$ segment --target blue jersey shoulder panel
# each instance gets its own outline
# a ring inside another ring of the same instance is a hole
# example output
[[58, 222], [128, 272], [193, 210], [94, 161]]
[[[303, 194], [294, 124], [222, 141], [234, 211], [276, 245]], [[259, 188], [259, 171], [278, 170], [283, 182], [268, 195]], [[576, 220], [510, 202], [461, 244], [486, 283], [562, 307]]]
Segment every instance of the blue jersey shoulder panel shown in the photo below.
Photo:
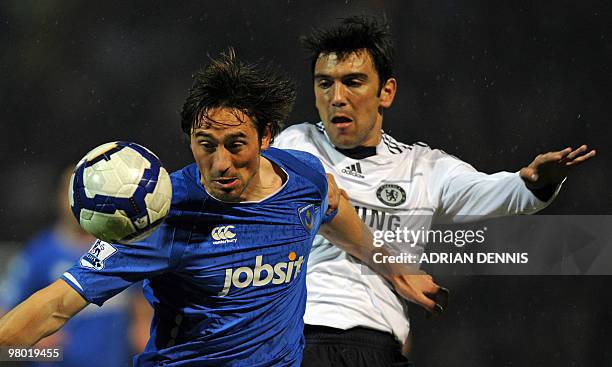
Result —
[[327, 197], [327, 181], [325, 172], [319, 159], [311, 154], [303, 151], [287, 149], [280, 149], [271, 147], [267, 152], [270, 156], [275, 157], [281, 161], [295, 172], [299, 172], [316, 186], [323, 200]]

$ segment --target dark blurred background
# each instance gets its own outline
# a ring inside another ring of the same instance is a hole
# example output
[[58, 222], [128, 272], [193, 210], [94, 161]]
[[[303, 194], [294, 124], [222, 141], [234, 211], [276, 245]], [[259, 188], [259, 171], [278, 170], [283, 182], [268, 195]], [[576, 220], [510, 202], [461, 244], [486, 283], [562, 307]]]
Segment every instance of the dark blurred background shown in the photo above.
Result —
[[[599, 151], [596, 159], [574, 172], [545, 214], [611, 214], [612, 191], [607, 189], [612, 167], [610, 115], [612, 111], [612, 4], [608, 1], [550, 2], [420, 1], [255, 1], [107, 2], [6, 0], [0, 3], [0, 109], [1, 113], [0, 186], [0, 267], [11, 252], [55, 217], [54, 192], [59, 173], [66, 164], [74, 164], [91, 148], [112, 140], [128, 140], [141, 143], [158, 154], [170, 172], [192, 161], [181, 131], [178, 115], [194, 70], [231, 44], [243, 60], [271, 60], [299, 81], [298, 100], [288, 124], [318, 120], [313, 101], [309, 63], [297, 42], [299, 35], [348, 15], [369, 14], [388, 18], [396, 37], [399, 92], [392, 109], [385, 113], [385, 129], [404, 143], [423, 141], [467, 161], [483, 172], [519, 170], [539, 153], [587, 143]], [[451, 309], [442, 318], [427, 321], [415, 307], [413, 313], [416, 366], [612, 366], [612, 309], [610, 277], [513, 277], [444, 277], [437, 280], [453, 290]]]

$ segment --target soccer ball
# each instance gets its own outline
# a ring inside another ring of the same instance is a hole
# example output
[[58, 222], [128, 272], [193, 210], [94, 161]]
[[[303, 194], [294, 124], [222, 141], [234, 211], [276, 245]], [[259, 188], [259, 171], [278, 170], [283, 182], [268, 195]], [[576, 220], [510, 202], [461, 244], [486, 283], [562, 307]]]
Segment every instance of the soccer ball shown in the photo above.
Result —
[[69, 199], [72, 211], [82, 228], [94, 236], [106, 242], [128, 243], [142, 239], [150, 234], [160, 225], [170, 209], [172, 191], [170, 177], [155, 154], [143, 146], [130, 142], [118, 141], [100, 145], [89, 152], [77, 165], [71, 179], [69, 193]]

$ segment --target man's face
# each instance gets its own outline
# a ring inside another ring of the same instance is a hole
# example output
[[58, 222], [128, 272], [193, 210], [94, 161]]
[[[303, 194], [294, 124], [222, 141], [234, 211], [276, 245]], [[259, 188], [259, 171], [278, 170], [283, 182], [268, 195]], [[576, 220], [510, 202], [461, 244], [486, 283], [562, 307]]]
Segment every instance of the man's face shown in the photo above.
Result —
[[250, 117], [240, 112], [229, 108], [218, 108], [210, 111], [192, 131], [191, 138], [191, 150], [201, 173], [201, 181], [209, 194], [222, 201], [237, 202], [246, 200], [254, 182], [259, 173], [260, 150], [269, 148], [270, 136], [268, 129], [262, 140], [258, 139], [256, 127]]
[[350, 54], [345, 58], [339, 61], [335, 53], [321, 55], [316, 62], [314, 72], [314, 88], [317, 108], [321, 119], [332, 142], [337, 147], [347, 149], [359, 146], [375, 146], [380, 142], [382, 122], [382, 108], [390, 107], [395, 94], [396, 82], [392, 77], [384, 85], [379, 95], [380, 82], [370, 54], [365, 50]]

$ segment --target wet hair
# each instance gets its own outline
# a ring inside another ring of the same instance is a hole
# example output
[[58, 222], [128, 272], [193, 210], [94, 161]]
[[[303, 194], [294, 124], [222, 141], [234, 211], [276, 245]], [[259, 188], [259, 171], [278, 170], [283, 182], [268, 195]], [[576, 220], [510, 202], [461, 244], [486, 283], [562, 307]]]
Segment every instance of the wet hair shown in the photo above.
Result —
[[380, 80], [379, 90], [388, 79], [394, 76], [393, 63], [394, 55], [393, 40], [389, 24], [385, 21], [380, 21], [376, 19], [363, 16], [354, 16], [344, 19], [338, 24], [332, 27], [315, 29], [310, 35], [301, 37], [300, 41], [305, 48], [310, 51], [311, 68], [314, 75], [316, 61], [323, 55], [336, 54], [338, 60], [342, 61], [352, 54], [365, 50], [371, 57]]
[[263, 66], [255, 63], [245, 63], [237, 59], [233, 48], [229, 48], [225, 53], [221, 53], [217, 58], [211, 58], [209, 63], [195, 74], [193, 78], [193, 84], [189, 91], [181, 112], [181, 128], [189, 137], [194, 128], [201, 126], [203, 120], [208, 124], [212, 122], [217, 123], [208, 116], [210, 110], [218, 108], [226, 108], [233, 109], [240, 122], [242, 114], [247, 115], [255, 124], [259, 139], [265, 133], [265, 129], [269, 125], [273, 138], [281, 131], [283, 123], [291, 112], [296, 96], [296, 88], [294, 82], [278, 71], [269, 64]]

